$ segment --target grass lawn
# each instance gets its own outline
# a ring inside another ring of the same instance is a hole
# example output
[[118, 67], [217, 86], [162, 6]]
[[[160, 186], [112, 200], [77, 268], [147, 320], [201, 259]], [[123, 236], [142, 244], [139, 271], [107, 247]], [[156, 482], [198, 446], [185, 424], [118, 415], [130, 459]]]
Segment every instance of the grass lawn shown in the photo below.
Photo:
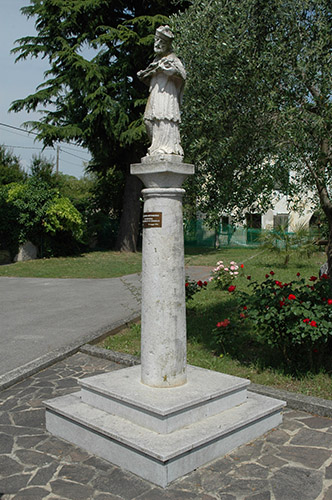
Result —
[[[141, 268], [141, 252], [134, 253], [107, 251], [97, 251], [80, 254], [80, 256], [43, 259], [21, 262], [0, 266], [0, 276], [21, 277], [66, 278], [110, 278], [140, 272]], [[317, 273], [319, 267], [326, 259], [324, 252], [319, 252], [310, 259], [300, 261], [296, 256], [292, 257], [288, 267], [284, 268], [282, 258], [264, 251], [258, 247], [253, 249], [247, 248], [223, 248], [219, 250], [202, 248], [188, 248], [185, 252], [185, 264], [191, 266], [214, 266], [219, 259], [227, 261], [234, 260], [245, 265], [245, 272], [258, 279], [264, 276], [265, 269], [272, 267], [276, 270], [281, 281], [287, 273], [296, 270], [302, 270], [306, 273]]]
[[[260, 348], [246, 336], [246, 332], [238, 332], [235, 339], [227, 347], [227, 351], [221, 357], [216, 355], [211, 348], [210, 334], [217, 322], [223, 320], [234, 305], [232, 297], [228, 293], [215, 290], [213, 285], [197, 294], [187, 307], [188, 363], [210, 369], [248, 378], [253, 382], [303, 393], [309, 395], [332, 399], [332, 387], [331, 372], [297, 378], [285, 374], [271, 352]], [[0, 266], [0, 276], [60, 278], [107, 278], [116, 277], [141, 271], [141, 253], [123, 253], [109, 251], [105, 252], [90, 252], [74, 257], [43, 259]], [[238, 289], [246, 289], [248, 284], [247, 275], [251, 275], [253, 279], [262, 280], [267, 272], [274, 270], [276, 280], [289, 281], [295, 277], [298, 271], [306, 278], [313, 274], [317, 275], [320, 266], [326, 259], [324, 252], [318, 252], [309, 259], [299, 259], [296, 255], [292, 256], [288, 267], [283, 266], [283, 257], [263, 251], [259, 247], [254, 249], [242, 248], [223, 248], [219, 250], [196, 248], [186, 250], [185, 265], [214, 266], [219, 259], [225, 262], [233, 261], [244, 264], [243, 275], [238, 278], [236, 284]], [[140, 327], [134, 326], [110, 338], [102, 343], [111, 349], [138, 355], [140, 348]]]
[[[311, 374], [298, 378], [285, 374], [282, 370], [271, 367], [266, 362], [266, 366], [260, 366], [259, 360], [249, 359], [253, 356], [251, 354], [246, 361], [243, 357], [243, 350], [239, 354], [239, 359], [235, 356], [228, 354], [220, 356], [216, 356], [212, 350], [206, 345], [190, 335], [190, 331], [193, 322], [189, 320], [188, 327], [187, 360], [189, 364], [232, 375], [250, 379], [251, 382], [270, 386], [288, 391], [297, 392], [310, 396], [314, 396], [332, 400], [332, 386], [331, 373], [327, 373]], [[138, 356], [140, 355], [140, 324], [133, 324], [120, 332], [104, 340], [99, 344], [101, 347]]]
[[[206, 289], [195, 295], [194, 299], [187, 304], [188, 363], [221, 372], [250, 379], [254, 383], [273, 386], [278, 388], [332, 400], [332, 373], [307, 374], [298, 378], [285, 373], [278, 357], [274, 351], [259, 344], [245, 331], [237, 332], [236, 337], [226, 344], [226, 352], [221, 355], [216, 355], [211, 345], [211, 332], [215, 327], [217, 322], [223, 320], [235, 306], [234, 298], [228, 292], [218, 291], [211, 284]], [[212, 251], [194, 252], [186, 255], [186, 262], [192, 265], [214, 265], [219, 258], [226, 262], [233, 259], [239, 263], [244, 263], [244, 273], [236, 281], [237, 288], [244, 290], [248, 287], [247, 275], [251, 275], [253, 279], [262, 280], [267, 272], [273, 269], [276, 273], [275, 278], [281, 281], [290, 281], [299, 272], [305, 277], [309, 277], [313, 274], [317, 275], [320, 266], [325, 260], [325, 254], [317, 253], [309, 259], [300, 261], [293, 257], [286, 269], [283, 265], [283, 259], [259, 250], [237, 249], [224, 249], [219, 252]], [[140, 355], [140, 325], [133, 325], [123, 331], [104, 340], [100, 345], [110, 349], [136, 355]]]
[[141, 271], [141, 253], [134, 253], [107, 251], [97, 251], [82, 254], [78, 256], [70, 257], [52, 258], [21, 262], [0, 266], [0, 276], [19, 277], [54, 278], [111, 278], [136, 273]]

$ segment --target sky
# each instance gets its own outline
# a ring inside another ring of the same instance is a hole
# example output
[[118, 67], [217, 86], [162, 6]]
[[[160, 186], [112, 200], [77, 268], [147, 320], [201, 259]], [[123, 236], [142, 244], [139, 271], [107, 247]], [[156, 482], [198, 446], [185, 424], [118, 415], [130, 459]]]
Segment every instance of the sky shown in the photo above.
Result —
[[[0, 22], [0, 66], [1, 70], [0, 91], [0, 144], [6, 146], [19, 158], [24, 169], [28, 171], [32, 156], [42, 153], [47, 159], [56, 160], [56, 149], [48, 148], [43, 151], [43, 144], [35, 141], [35, 136], [9, 127], [23, 128], [22, 124], [26, 121], [40, 119], [40, 113], [8, 112], [9, 107], [14, 100], [23, 98], [30, 94], [35, 92], [36, 87], [44, 80], [44, 73], [48, 68], [47, 61], [39, 59], [30, 59], [15, 63], [15, 55], [10, 53], [11, 49], [15, 47], [15, 40], [24, 36], [35, 35], [34, 20], [26, 18], [19, 10], [24, 6], [29, 5], [29, 0], [0, 0], [1, 11]], [[80, 179], [84, 174], [84, 162], [89, 161], [90, 155], [88, 151], [73, 144], [61, 143], [59, 157], [59, 171], [65, 174], [72, 175]]]

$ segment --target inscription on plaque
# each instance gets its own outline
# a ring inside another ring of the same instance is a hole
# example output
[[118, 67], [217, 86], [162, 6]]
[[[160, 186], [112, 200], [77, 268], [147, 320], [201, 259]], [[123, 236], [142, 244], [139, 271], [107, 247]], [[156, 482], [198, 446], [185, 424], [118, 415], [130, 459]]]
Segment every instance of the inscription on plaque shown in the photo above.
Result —
[[160, 227], [162, 227], [162, 212], [147, 212], [143, 213], [143, 228]]

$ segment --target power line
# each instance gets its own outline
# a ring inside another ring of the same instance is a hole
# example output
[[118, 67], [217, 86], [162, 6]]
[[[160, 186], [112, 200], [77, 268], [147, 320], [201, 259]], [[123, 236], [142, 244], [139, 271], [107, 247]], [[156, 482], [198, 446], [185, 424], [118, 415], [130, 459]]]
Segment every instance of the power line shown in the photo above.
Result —
[[[68, 149], [74, 151], [76, 150], [73, 148], [68, 148], [67, 144], [65, 147], [62, 146], [63, 149]], [[91, 153], [86, 151], [82, 150], [84, 151], [80, 151], [80, 153], [81, 153], [89, 155]], [[75, 147], [84, 149], [84, 147], [79, 145], [75, 145]]]
[[[38, 147], [29, 147], [23, 146], [11, 145], [3, 144], [4, 147], [13, 148], [25, 149], [34, 150], [41, 150], [44, 148]], [[53, 150], [54, 152], [54, 149], [50, 147], [47, 147], [43, 149], [46, 150]]]
[[60, 147], [60, 151], [64, 153], [77, 158], [82, 160], [83, 161], [87, 161], [87, 159], [85, 158], [83, 158], [79, 156], [72, 153], [70, 153], [66, 151], [61, 148]]
[[[11, 129], [15, 130], [29, 134], [34, 134], [32, 135], [38, 136], [38, 134], [36, 132], [30, 131], [27, 130], [19, 127], [14, 126], [0, 122], [0, 126], [6, 127]], [[76, 147], [81, 147], [71, 142], [67, 143], [70, 144]], [[67, 154], [71, 154], [72, 153], [69, 153], [62, 148], [61, 151], [67, 153]], [[77, 158], [84, 160], [82, 161], [87, 161], [87, 160], [77, 156]], [[90, 154], [83, 151], [81, 151], [81, 153], [88, 154]], [[74, 156], [76, 155], [74, 155], [72, 154]]]
[[16, 130], [24, 132], [29, 134], [38, 135], [38, 134], [32, 131], [28, 131], [22, 128], [17, 127], [3, 123], [0, 122], [0, 125], [3, 126]]

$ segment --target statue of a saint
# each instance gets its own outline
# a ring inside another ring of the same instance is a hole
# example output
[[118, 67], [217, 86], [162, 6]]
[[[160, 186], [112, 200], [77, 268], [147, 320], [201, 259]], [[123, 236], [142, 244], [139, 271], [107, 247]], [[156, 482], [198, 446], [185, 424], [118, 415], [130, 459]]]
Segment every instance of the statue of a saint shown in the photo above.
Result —
[[148, 155], [154, 155], [173, 154], [183, 156], [183, 150], [180, 143], [180, 135], [179, 131], [180, 117], [180, 105], [182, 98], [184, 83], [186, 76], [185, 70], [180, 60], [172, 51], [172, 41], [174, 36], [169, 26], [161, 26], [156, 30], [154, 46], [155, 57], [152, 63], [144, 70], [138, 72], [138, 77], [149, 86], [150, 93], [144, 115], [144, 120], [151, 145], [148, 151]]

